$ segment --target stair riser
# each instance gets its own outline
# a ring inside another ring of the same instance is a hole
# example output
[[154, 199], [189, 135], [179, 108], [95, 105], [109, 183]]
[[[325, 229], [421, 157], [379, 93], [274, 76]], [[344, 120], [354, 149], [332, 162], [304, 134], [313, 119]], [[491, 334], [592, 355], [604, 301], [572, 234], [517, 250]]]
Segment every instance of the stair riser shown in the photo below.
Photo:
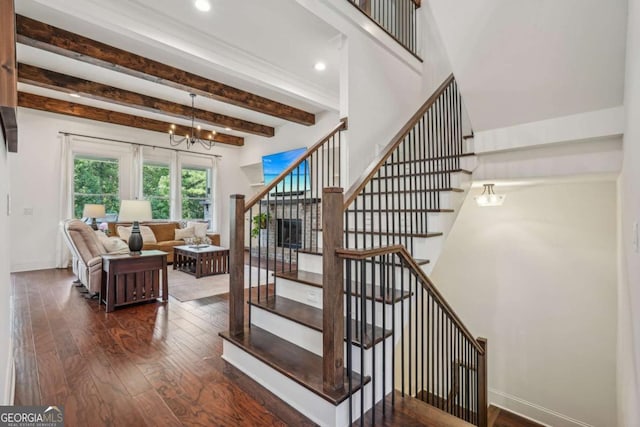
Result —
[[405, 230], [408, 224], [429, 232], [441, 232], [446, 230], [451, 226], [453, 216], [451, 212], [410, 213], [394, 212], [387, 212], [383, 210], [379, 212], [368, 212], [348, 213], [348, 228], [353, 230], [356, 226], [360, 230], [376, 230], [385, 229]]
[[460, 160], [460, 167], [463, 169], [471, 171], [475, 170], [475, 169], [477, 165], [477, 156], [465, 156], [467, 157], [462, 157]]
[[[259, 327], [315, 354], [322, 356], [322, 333], [299, 323], [285, 318], [256, 306], [251, 306], [251, 313], [252, 325]], [[381, 369], [381, 359], [383, 351], [383, 346], [386, 346], [386, 350], [387, 355], [391, 355], [394, 347], [393, 337], [390, 337], [378, 343], [373, 348], [363, 349], [361, 353], [361, 347], [357, 345], [345, 346], [344, 362], [346, 367], [347, 361], [346, 349], [351, 349], [352, 353], [352, 370], [358, 373], [363, 373], [361, 362], [361, 356], [364, 361], [364, 374], [369, 376], [372, 371], [375, 348], [376, 367], [379, 377], [382, 378]], [[388, 378], [391, 374], [388, 369], [387, 374]], [[397, 336], [396, 341], [400, 338]], [[286, 334], [282, 333], [286, 330]]]
[[[410, 209], [418, 206], [423, 207], [445, 209], [454, 209], [459, 206], [460, 202], [459, 200], [464, 193], [451, 191], [440, 191], [440, 192], [392, 193], [380, 195], [376, 194], [358, 198], [358, 209], [370, 209], [375, 211], [381, 206], [383, 210], [392, 209], [396, 209], [405, 207]], [[355, 204], [350, 207], [355, 208]]]
[[387, 246], [395, 244], [404, 244], [414, 257], [420, 259], [426, 259], [431, 260], [435, 258], [440, 251], [443, 241], [443, 236], [438, 236], [427, 238], [418, 237], [416, 238], [406, 238], [399, 236], [357, 235], [349, 234], [347, 243], [349, 248], [355, 248], [357, 243], [357, 247], [361, 248], [366, 247], [370, 247]]
[[470, 153], [474, 152], [474, 139], [472, 138], [468, 138], [464, 140], [464, 152], [466, 153]]
[[[374, 314], [372, 311], [371, 300], [367, 300], [366, 315], [366, 323], [391, 330], [393, 323], [393, 317], [395, 314], [395, 324], [400, 325], [404, 317], [405, 323], [409, 317], [409, 299], [402, 300], [402, 306], [399, 302], [395, 304], [395, 313], [392, 304], [383, 304], [380, 302], [375, 302], [373, 306]], [[351, 297], [352, 305], [352, 318], [356, 319], [358, 315], [356, 312], [356, 308], [360, 302], [360, 297]], [[396, 339], [399, 339], [399, 331], [396, 331]], [[346, 301], [345, 302], [345, 310], [347, 310]]]
[[[348, 426], [349, 403], [347, 399], [339, 405], [335, 406], [259, 360], [227, 340], [223, 340], [223, 359], [236, 367], [280, 398], [285, 402], [303, 414], [314, 422], [321, 426]], [[361, 390], [353, 395], [354, 408], [358, 409], [353, 413], [359, 415]], [[365, 386], [365, 402], [370, 399], [367, 395], [367, 389]], [[364, 409], [368, 410], [371, 406], [370, 402]]]
[[[382, 191], [391, 192], [401, 190], [414, 190], [422, 188], [436, 188], [461, 187], [465, 182], [469, 181], [469, 177], [468, 173], [458, 172], [449, 173], [450, 177], [447, 179], [445, 174], [440, 174], [420, 176], [415, 177], [408, 175], [396, 176], [398, 172], [396, 170], [392, 176], [389, 169], [388, 174], [389, 179], [376, 179], [371, 182], [370, 190], [374, 192]], [[405, 172], [410, 175], [410, 169]]]
[[305, 304], [318, 308], [322, 308], [323, 297], [321, 288], [282, 278], [277, 278], [276, 294], [290, 299]]
[[312, 272], [313, 273], [322, 274], [322, 266], [323, 260], [322, 256], [300, 253], [298, 255], [298, 269], [304, 271]]

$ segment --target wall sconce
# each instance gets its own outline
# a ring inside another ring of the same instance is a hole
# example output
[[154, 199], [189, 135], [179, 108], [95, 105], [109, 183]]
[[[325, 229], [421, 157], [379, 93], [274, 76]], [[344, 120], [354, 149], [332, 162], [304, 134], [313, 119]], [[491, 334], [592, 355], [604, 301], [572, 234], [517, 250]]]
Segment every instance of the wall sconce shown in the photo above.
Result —
[[496, 194], [494, 191], [494, 184], [484, 184], [484, 188], [482, 193], [480, 196], [476, 196], [475, 200], [478, 206], [482, 207], [499, 206], [503, 204], [506, 195], [502, 194]]

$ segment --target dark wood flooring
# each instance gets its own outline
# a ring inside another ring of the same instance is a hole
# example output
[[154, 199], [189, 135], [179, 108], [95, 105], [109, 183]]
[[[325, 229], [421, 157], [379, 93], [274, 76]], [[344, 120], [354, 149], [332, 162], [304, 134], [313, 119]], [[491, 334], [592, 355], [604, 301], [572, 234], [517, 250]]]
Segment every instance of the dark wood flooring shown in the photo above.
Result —
[[[170, 297], [168, 304], [152, 303], [130, 306], [107, 314], [96, 300], [88, 300], [70, 283], [74, 276], [66, 270], [42, 270], [12, 274], [13, 332], [16, 373], [15, 405], [64, 405], [65, 426], [312, 426], [312, 422], [221, 358], [223, 340], [217, 333], [228, 330], [228, 294], [182, 303]], [[492, 412], [493, 427], [529, 427], [538, 425], [529, 423], [518, 424], [507, 411]], [[411, 425], [405, 407], [394, 416], [379, 425]]]

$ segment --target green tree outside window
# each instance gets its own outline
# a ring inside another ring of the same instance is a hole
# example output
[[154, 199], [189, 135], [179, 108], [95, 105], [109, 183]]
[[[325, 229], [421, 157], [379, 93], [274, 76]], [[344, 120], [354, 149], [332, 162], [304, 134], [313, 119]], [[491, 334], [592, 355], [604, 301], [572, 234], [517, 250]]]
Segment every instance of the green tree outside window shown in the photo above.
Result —
[[117, 214], [119, 207], [119, 168], [117, 159], [100, 159], [77, 157], [74, 160], [74, 179], [73, 210], [75, 218], [81, 218], [85, 204], [104, 204], [107, 214]]
[[169, 167], [165, 165], [143, 164], [143, 194], [145, 199], [150, 201], [152, 209], [153, 219], [170, 219], [170, 174]]
[[205, 219], [205, 208], [204, 204], [208, 201], [207, 189], [210, 187], [209, 182], [209, 173], [208, 169], [182, 168], [182, 219]]

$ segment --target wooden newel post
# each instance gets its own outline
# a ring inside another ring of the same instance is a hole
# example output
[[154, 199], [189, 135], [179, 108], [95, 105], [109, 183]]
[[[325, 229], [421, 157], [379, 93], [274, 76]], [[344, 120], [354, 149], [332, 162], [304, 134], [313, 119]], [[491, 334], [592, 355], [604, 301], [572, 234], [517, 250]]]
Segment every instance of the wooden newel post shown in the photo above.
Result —
[[323, 386], [326, 391], [337, 391], [344, 388], [344, 302], [343, 279], [343, 260], [336, 255], [336, 249], [343, 248], [343, 204], [343, 189], [333, 187], [323, 189], [322, 206], [323, 262]]
[[479, 420], [478, 427], [488, 427], [488, 385], [487, 364], [488, 366], [487, 342], [487, 338], [478, 338], [477, 341], [484, 350], [483, 354], [479, 355], [478, 366], [478, 414]]
[[244, 236], [245, 229], [244, 218], [245, 195], [236, 194], [231, 196], [230, 211], [230, 237], [229, 242], [230, 246], [229, 253], [230, 274], [229, 291], [229, 331], [230, 335], [238, 335], [244, 332]]

